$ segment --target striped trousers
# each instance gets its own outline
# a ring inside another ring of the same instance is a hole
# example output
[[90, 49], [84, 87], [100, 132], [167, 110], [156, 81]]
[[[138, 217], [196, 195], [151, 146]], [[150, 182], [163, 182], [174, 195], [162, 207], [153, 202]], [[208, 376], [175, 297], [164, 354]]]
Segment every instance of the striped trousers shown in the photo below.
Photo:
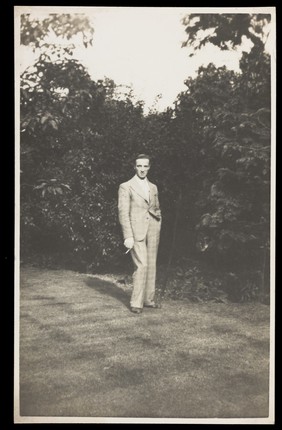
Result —
[[142, 241], [135, 241], [134, 246], [131, 251], [131, 255], [135, 269], [133, 275], [133, 289], [130, 304], [131, 307], [143, 308], [144, 304], [149, 305], [154, 303], [156, 275], [156, 267], [157, 257], [160, 235], [161, 222], [157, 220], [150, 215], [150, 219], [147, 233], [145, 237]]

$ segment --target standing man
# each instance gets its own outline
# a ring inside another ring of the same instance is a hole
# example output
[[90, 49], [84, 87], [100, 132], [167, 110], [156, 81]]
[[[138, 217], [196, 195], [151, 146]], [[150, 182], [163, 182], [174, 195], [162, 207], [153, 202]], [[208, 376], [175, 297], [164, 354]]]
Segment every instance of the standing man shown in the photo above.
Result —
[[150, 157], [145, 154], [139, 154], [135, 160], [134, 169], [136, 173], [134, 177], [128, 181], [119, 186], [118, 201], [119, 221], [121, 225], [123, 234], [125, 247], [130, 250], [135, 269], [133, 276], [133, 290], [130, 303], [131, 311], [138, 314], [142, 312], [144, 306], [154, 308], [158, 307], [154, 300], [155, 294], [156, 264], [161, 225], [161, 212], [159, 203], [157, 186], [153, 184], [147, 179], [147, 175], [150, 168]]

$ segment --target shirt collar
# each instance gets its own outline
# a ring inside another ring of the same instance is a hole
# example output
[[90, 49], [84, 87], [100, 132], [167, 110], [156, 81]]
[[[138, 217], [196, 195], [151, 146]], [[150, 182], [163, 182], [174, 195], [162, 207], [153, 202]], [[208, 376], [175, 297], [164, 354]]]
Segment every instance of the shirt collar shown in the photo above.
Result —
[[135, 174], [135, 179], [136, 177], [137, 181], [139, 181], [143, 186], [144, 184], [149, 185], [149, 181], [148, 181], [147, 177], [143, 179], [140, 179], [137, 174]]

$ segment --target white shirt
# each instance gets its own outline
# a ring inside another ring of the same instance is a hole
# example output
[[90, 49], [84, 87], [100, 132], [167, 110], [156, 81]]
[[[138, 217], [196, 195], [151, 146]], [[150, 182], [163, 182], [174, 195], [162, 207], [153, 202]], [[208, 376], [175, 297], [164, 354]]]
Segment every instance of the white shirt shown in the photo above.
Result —
[[139, 175], [135, 175], [137, 180], [144, 192], [144, 194], [148, 202], [150, 201], [150, 189], [149, 184], [147, 178], [143, 179], [141, 179], [137, 176]]

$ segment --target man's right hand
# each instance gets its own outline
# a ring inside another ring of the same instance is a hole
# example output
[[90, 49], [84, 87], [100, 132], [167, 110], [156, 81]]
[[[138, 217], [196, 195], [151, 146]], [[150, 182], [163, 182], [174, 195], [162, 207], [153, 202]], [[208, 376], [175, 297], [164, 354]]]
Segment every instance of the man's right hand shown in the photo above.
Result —
[[134, 245], [134, 238], [132, 237], [125, 239], [124, 244], [125, 247], [129, 249], [132, 249]]

